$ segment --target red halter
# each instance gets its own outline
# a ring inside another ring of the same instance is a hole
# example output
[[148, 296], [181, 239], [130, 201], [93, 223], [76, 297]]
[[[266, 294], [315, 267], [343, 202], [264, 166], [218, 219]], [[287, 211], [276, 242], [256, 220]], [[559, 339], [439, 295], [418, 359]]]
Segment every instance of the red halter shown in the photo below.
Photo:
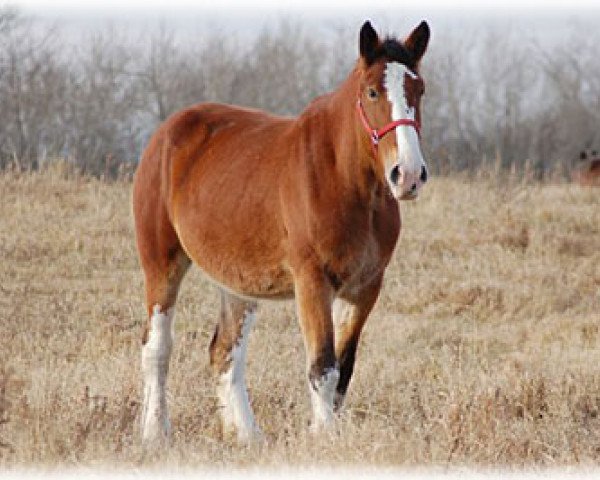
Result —
[[373, 129], [367, 118], [360, 96], [357, 101], [357, 110], [363, 126], [369, 135], [374, 155], [376, 155], [379, 142], [386, 134], [400, 126], [413, 126], [420, 138], [420, 125], [416, 120], [408, 119], [403, 119], [395, 120], [378, 129]]

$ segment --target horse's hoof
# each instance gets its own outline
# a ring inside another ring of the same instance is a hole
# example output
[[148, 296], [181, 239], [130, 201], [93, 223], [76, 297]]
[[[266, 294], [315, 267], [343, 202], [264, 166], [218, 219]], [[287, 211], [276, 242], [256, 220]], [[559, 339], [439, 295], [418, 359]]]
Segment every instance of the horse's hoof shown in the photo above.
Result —
[[145, 426], [142, 432], [142, 445], [146, 447], [151, 447], [155, 446], [159, 447], [168, 446], [171, 439], [171, 433], [170, 422], [167, 420], [158, 424]]
[[251, 446], [261, 445], [266, 444], [266, 438], [262, 431], [258, 428], [251, 431], [243, 432], [238, 432], [237, 440], [240, 445]]
[[257, 427], [250, 429], [238, 429], [233, 426], [226, 427], [228, 428], [222, 427], [222, 435], [223, 439], [228, 439], [235, 442], [240, 445], [247, 446], [258, 445], [266, 443], [266, 439], [261, 430]]

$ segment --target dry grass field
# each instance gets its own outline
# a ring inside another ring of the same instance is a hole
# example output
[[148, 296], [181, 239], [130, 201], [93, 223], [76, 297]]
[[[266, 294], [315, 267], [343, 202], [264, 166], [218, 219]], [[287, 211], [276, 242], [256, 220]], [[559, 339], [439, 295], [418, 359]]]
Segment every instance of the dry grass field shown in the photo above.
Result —
[[56, 170], [34, 174], [0, 173], [0, 467], [32, 466], [207, 467], [305, 465], [528, 467], [600, 464], [600, 190], [566, 185], [527, 185], [496, 180], [432, 179], [417, 202], [402, 205], [403, 232], [380, 299], [366, 327], [346, 405], [334, 433], [317, 439], [306, 429], [310, 415], [301, 336], [291, 303], [264, 303], [250, 342], [247, 380], [256, 416], [269, 441], [263, 446], [241, 447], [220, 438], [213, 381], [208, 364], [208, 347], [219, 305], [216, 290], [194, 269], [184, 281], [177, 310], [176, 345], [171, 364], [169, 398], [174, 434], [172, 448], [161, 452], [144, 452], [139, 443], [140, 341], [144, 318], [143, 281], [134, 246], [129, 182], [105, 183]]

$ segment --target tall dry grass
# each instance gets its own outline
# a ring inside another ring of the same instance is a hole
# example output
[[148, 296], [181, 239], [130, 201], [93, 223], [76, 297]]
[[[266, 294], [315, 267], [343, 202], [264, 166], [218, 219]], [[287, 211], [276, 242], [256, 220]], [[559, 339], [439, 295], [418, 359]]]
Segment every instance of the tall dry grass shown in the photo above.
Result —
[[131, 186], [122, 182], [108, 184], [55, 170], [33, 174], [4, 173], [0, 180], [0, 466], [34, 465], [207, 466], [305, 464], [535, 466], [598, 464], [600, 456], [600, 191], [567, 185], [524, 185], [493, 180], [432, 179], [417, 202], [402, 204], [404, 228], [380, 298], [361, 340], [356, 371], [337, 432], [317, 439], [307, 432], [309, 409], [302, 342], [291, 304], [265, 303], [249, 345], [248, 383], [257, 418], [268, 438], [268, 445], [243, 448], [220, 439], [213, 382], [209, 371], [207, 350], [218, 309], [216, 290], [194, 269], [184, 281], [177, 310], [176, 345], [171, 364], [169, 398], [174, 434], [172, 448], [162, 452], [144, 452], [138, 441], [140, 336], [144, 316], [142, 277], [135, 253], [130, 206]]

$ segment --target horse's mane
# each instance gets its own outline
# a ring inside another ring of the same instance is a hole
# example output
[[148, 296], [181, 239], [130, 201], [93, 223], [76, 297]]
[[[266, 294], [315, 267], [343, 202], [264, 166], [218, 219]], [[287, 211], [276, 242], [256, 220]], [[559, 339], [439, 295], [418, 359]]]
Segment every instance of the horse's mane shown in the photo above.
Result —
[[390, 61], [393, 61], [401, 63], [405, 65], [412, 70], [414, 70], [416, 66], [416, 62], [410, 51], [398, 40], [392, 37], [387, 37], [384, 41], [380, 43], [367, 60], [369, 65], [373, 64], [376, 61], [381, 58], [386, 58]]

